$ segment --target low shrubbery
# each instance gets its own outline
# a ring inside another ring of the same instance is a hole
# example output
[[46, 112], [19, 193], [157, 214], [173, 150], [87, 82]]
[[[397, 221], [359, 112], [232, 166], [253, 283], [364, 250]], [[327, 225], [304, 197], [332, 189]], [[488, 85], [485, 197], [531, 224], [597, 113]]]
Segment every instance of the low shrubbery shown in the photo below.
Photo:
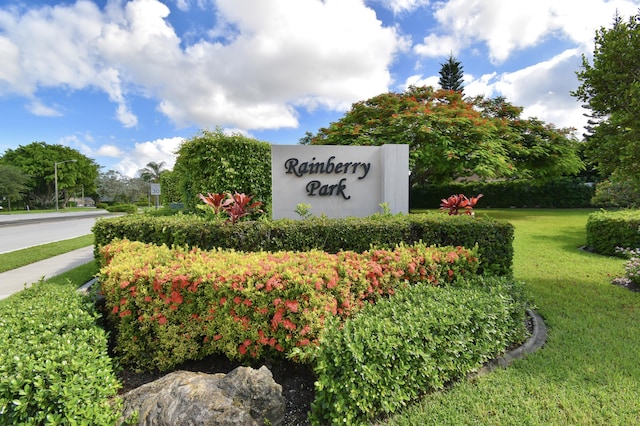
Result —
[[0, 425], [76, 424], [81, 425], [113, 425], [119, 416], [119, 402], [114, 398], [119, 387], [111, 361], [107, 354], [107, 339], [105, 331], [97, 325], [95, 311], [91, 303], [77, 293], [74, 286], [52, 286], [38, 283], [0, 303]]
[[549, 181], [539, 182], [529, 180], [510, 180], [490, 182], [477, 181], [473, 182], [462, 182], [439, 185], [431, 184], [414, 186], [410, 190], [410, 208], [415, 209], [431, 209], [438, 208], [441, 199], [449, 194], [481, 193], [485, 195], [481, 206], [495, 208], [525, 207], [532, 208], [582, 208], [591, 206], [590, 201], [595, 192], [594, 186], [573, 178], [561, 178]]
[[586, 243], [589, 248], [600, 254], [612, 256], [623, 256], [617, 249], [619, 248], [640, 248], [640, 210], [623, 210], [611, 212], [606, 211], [594, 212], [589, 215], [586, 227]]
[[127, 239], [150, 243], [196, 247], [206, 250], [220, 247], [245, 251], [277, 251], [281, 250], [304, 251], [316, 249], [336, 254], [339, 250], [366, 251], [372, 244], [379, 247], [393, 247], [399, 243], [411, 244], [421, 241], [429, 245], [445, 245], [473, 247], [477, 244], [481, 260], [479, 272], [510, 276], [513, 254], [513, 226], [506, 222], [501, 222], [485, 217], [472, 217], [467, 215], [451, 216], [438, 212], [427, 214], [398, 215], [389, 217], [380, 215], [364, 218], [330, 219], [321, 217], [302, 220], [260, 220], [252, 222], [240, 222], [235, 224], [217, 223], [193, 215], [180, 215], [169, 217], [151, 217], [143, 215], [134, 215], [98, 220], [93, 229], [96, 240], [96, 257], [100, 248], [115, 239]]
[[[208, 252], [198, 249], [170, 248], [136, 242], [118, 241], [103, 248], [104, 265], [101, 271], [101, 286], [112, 321], [117, 325], [117, 350], [123, 362], [145, 369], [167, 370], [188, 359], [199, 359], [214, 353], [221, 353], [232, 359], [247, 359], [279, 354], [290, 355], [298, 348], [313, 347], [322, 334], [326, 317], [347, 318], [384, 295], [390, 295], [410, 282], [426, 282], [434, 285], [454, 282], [474, 274], [478, 265], [476, 251], [458, 247], [400, 246], [393, 250], [373, 249], [361, 253], [343, 252], [332, 254], [314, 250], [308, 252], [246, 253], [218, 250]], [[305, 357], [305, 351], [297, 350], [298, 356]]]
[[106, 210], [110, 212], [122, 212], [130, 214], [136, 213], [139, 207], [134, 204], [115, 204], [106, 207]]
[[502, 353], [510, 344], [524, 340], [526, 331], [524, 325], [525, 305], [521, 290], [504, 278], [480, 278], [466, 282], [465, 288], [441, 287], [421, 284], [398, 290], [395, 296], [366, 307], [360, 314], [341, 323], [333, 322], [320, 341], [315, 368], [318, 378], [316, 385], [316, 398], [313, 405], [312, 420], [313, 424], [363, 424], [379, 415], [397, 412], [409, 403], [425, 393], [442, 388], [451, 381], [462, 378], [481, 367], [484, 362]]

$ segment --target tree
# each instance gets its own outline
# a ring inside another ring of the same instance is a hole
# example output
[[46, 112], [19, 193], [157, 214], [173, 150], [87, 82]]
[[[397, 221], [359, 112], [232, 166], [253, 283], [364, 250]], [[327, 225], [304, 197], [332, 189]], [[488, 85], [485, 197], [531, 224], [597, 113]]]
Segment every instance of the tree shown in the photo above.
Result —
[[431, 87], [412, 87], [403, 93], [388, 93], [379, 95], [368, 100], [355, 103], [343, 118], [326, 128], [321, 128], [313, 140], [313, 144], [358, 145], [382, 145], [386, 143], [410, 144], [411, 183], [443, 183], [459, 177], [475, 174], [484, 178], [494, 178], [511, 174], [508, 158], [500, 140], [500, 121], [486, 119], [468, 103], [463, 100], [461, 93], [447, 90], [435, 90]]
[[640, 14], [636, 14], [625, 21], [617, 14], [610, 29], [602, 27], [596, 31], [592, 65], [583, 54], [581, 70], [576, 73], [581, 85], [570, 94], [585, 103], [585, 107], [591, 110], [590, 126], [585, 137], [587, 145], [586, 154], [604, 177], [614, 173], [620, 178], [628, 178], [640, 188], [640, 127], [638, 120], [640, 114], [640, 51]]
[[183, 142], [179, 149], [174, 171], [178, 176], [179, 186], [183, 194], [183, 201], [186, 208], [193, 209], [199, 201], [197, 194], [201, 193], [238, 192], [254, 196], [254, 200], [263, 202], [267, 207], [270, 203], [271, 197], [271, 147], [269, 143], [249, 138], [239, 134], [226, 135], [218, 128], [214, 131], [203, 130], [196, 136]]
[[36, 206], [51, 206], [55, 204], [55, 163], [59, 163], [57, 168], [58, 186], [58, 193], [62, 200], [63, 208], [73, 193], [83, 187], [85, 193], [92, 193], [95, 189], [95, 180], [98, 174], [98, 166], [93, 159], [88, 158], [75, 149], [60, 145], [50, 145], [43, 142], [33, 142], [25, 146], [7, 150], [0, 160], [0, 163], [13, 165], [21, 169], [23, 173], [31, 176], [26, 195], [27, 202]]
[[451, 54], [448, 61], [442, 64], [441, 65], [439, 83], [440, 87], [445, 90], [450, 90], [459, 92], [463, 92], [463, 68], [460, 62], [455, 59]]
[[522, 117], [523, 108], [510, 104], [504, 97], [490, 98], [479, 96], [470, 100], [484, 116], [491, 119], [499, 119], [506, 124], [505, 131], [501, 137], [504, 141], [510, 160], [514, 167], [514, 177], [525, 179], [535, 179], [539, 181], [549, 180], [563, 176], [574, 175], [585, 169], [585, 165], [580, 155], [580, 144], [573, 135], [575, 129], [569, 128], [557, 128], [552, 124], [545, 123], [535, 117], [527, 118]]
[[545, 178], [577, 172], [581, 169], [582, 163], [574, 151], [576, 143], [568, 137], [570, 129], [559, 130], [536, 119], [524, 120], [520, 118], [522, 108], [512, 106], [502, 99], [488, 100], [481, 98], [464, 100], [461, 92], [425, 87], [410, 87], [405, 93], [388, 93], [354, 104], [344, 117], [327, 128], [322, 128], [313, 139], [313, 144], [356, 145], [381, 145], [387, 143], [410, 144], [411, 184], [445, 183], [454, 179], [474, 176], [484, 179], [512, 177]]
[[155, 183], [159, 181], [162, 172], [164, 168], [165, 162], [155, 163], [157, 162], [148, 162], [146, 167], [139, 170], [140, 178], [146, 182], [150, 182]]
[[96, 181], [97, 193], [101, 201], [111, 201], [117, 203], [134, 203], [144, 197], [148, 194], [148, 185], [142, 178], [130, 178], [117, 171], [109, 170], [104, 173], [100, 173]]
[[0, 199], [6, 199], [8, 203], [8, 210], [11, 211], [11, 200], [18, 200], [22, 199], [23, 195], [28, 189], [27, 183], [29, 182], [30, 177], [24, 173], [23, 173], [21, 169], [12, 165], [0, 164]]

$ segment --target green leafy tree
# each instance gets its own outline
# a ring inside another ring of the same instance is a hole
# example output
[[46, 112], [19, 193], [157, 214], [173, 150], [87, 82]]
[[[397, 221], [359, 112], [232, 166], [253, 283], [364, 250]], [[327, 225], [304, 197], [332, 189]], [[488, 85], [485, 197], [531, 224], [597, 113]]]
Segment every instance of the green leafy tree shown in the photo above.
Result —
[[638, 65], [640, 61], [640, 14], [636, 14], [625, 21], [619, 15], [615, 16], [613, 24], [610, 28], [602, 27], [596, 31], [593, 63], [583, 54], [581, 71], [576, 72], [581, 85], [571, 94], [584, 103], [585, 107], [591, 110], [590, 126], [586, 138], [587, 146], [586, 153], [588, 157], [596, 166], [599, 172], [605, 177], [615, 172], [618, 179], [626, 178], [635, 183], [636, 188], [640, 188], [640, 127], [638, 120], [640, 113], [640, 73]]
[[183, 200], [186, 208], [193, 209], [199, 202], [197, 194], [204, 193], [238, 192], [253, 196], [254, 200], [263, 202], [265, 206], [270, 205], [271, 195], [271, 148], [269, 143], [249, 138], [239, 134], [226, 135], [218, 128], [214, 131], [203, 130], [196, 136], [183, 142], [179, 149], [174, 171], [178, 176], [179, 187], [183, 194]]
[[512, 175], [513, 168], [501, 139], [503, 121], [487, 119], [469, 103], [464, 100], [461, 93], [448, 90], [435, 90], [431, 87], [412, 87], [402, 93], [386, 93], [354, 104], [344, 117], [327, 128], [321, 128], [313, 140], [313, 144], [359, 145], [409, 144], [410, 150], [411, 184], [442, 183], [460, 177], [476, 175], [486, 179]]
[[523, 108], [509, 103], [504, 97], [486, 98], [480, 96], [471, 100], [478, 110], [487, 118], [501, 120], [505, 125], [500, 127], [503, 131], [502, 138], [514, 169], [513, 176], [522, 179], [535, 179], [539, 181], [544, 181], [577, 174], [585, 169], [585, 165], [580, 155], [580, 142], [573, 136], [574, 128], [557, 128], [552, 124], [545, 123], [535, 117], [527, 118], [522, 117]]
[[96, 180], [97, 192], [100, 201], [108, 201], [116, 203], [124, 203], [128, 204], [137, 202], [142, 198], [147, 197], [149, 192], [148, 183], [140, 178], [130, 178], [115, 170], [109, 170], [104, 173], [100, 173]]
[[179, 175], [171, 170], [163, 170], [160, 175], [159, 181], [162, 189], [161, 194], [161, 200], [163, 204], [182, 201], [182, 194], [180, 188]]
[[55, 205], [55, 169], [54, 164], [58, 163], [57, 171], [58, 185], [58, 191], [63, 208], [71, 195], [83, 186], [85, 193], [91, 193], [95, 191], [95, 180], [98, 175], [99, 167], [94, 160], [87, 157], [76, 150], [62, 145], [51, 145], [44, 142], [33, 142], [27, 145], [7, 150], [0, 160], [1, 164], [9, 164], [17, 167], [32, 178], [27, 182], [28, 190], [25, 198], [29, 204], [43, 207]]
[[440, 87], [445, 90], [450, 90], [459, 92], [463, 92], [463, 81], [464, 77], [463, 72], [463, 68], [460, 62], [455, 59], [451, 54], [448, 61], [442, 64], [441, 65], [439, 83]]
[[9, 212], [11, 209], [11, 201], [19, 200], [23, 198], [23, 194], [28, 190], [28, 184], [30, 177], [19, 168], [14, 166], [4, 164], [0, 164], [0, 200], [6, 199]]

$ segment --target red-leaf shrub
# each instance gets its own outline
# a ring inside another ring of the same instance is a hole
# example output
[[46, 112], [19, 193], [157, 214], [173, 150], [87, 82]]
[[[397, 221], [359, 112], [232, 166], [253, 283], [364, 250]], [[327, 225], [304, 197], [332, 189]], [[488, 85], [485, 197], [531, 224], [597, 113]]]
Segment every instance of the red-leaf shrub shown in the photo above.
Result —
[[372, 249], [364, 253], [346, 252], [331, 254], [316, 250], [305, 252], [266, 252], [246, 253], [219, 250], [207, 251], [153, 245], [123, 240], [115, 242], [102, 248], [101, 289], [105, 296], [110, 319], [117, 327], [116, 351], [124, 363], [147, 369], [167, 370], [188, 359], [199, 359], [214, 353], [221, 353], [232, 359], [264, 357], [265, 353], [288, 355], [295, 349], [317, 344], [328, 315], [344, 319], [359, 311], [365, 303], [374, 303], [379, 297], [392, 294], [401, 286], [421, 281], [435, 285], [447, 283], [476, 272], [478, 266], [477, 251], [459, 247], [400, 246], [393, 250]]
[[480, 198], [483, 197], [483, 194], [479, 194], [478, 196], [469, 198], [462, 194], [456, 194], [458, 195], [453, 195], [446, 199], [441, 199], [440, 209], [444, 211], [448, 211], [448, 215], [456, 215], [460, 214], [460, 211], [463, 210], [463, 214], [473, 215], [472, 211], [475, 206]]
[[211, 208], [213, 213], [217, 216], [225, 212], [229, 217], [230, 223], [237, 223], [240, 219], [253, 213], [260, 213], [264, 212], [258, 208], [263, 204], [258, 201], [251, 202], [253, 197], [242, 193], [235, 192], [234, 194], [226, 193], [220, 193], [214, 194], [208, 193], [208, 195], [198, 194], [198, 196], [205, 204]]

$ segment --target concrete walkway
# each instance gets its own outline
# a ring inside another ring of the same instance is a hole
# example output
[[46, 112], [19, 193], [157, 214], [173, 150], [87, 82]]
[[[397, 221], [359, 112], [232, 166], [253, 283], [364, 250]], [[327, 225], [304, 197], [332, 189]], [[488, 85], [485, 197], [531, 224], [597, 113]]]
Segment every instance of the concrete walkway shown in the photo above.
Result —
[[93, 245], [83, 248], [15, 269], [0, 274], [0, 299], [6, 298], [10, 295], [20, 291], [43, 278], [47, 279], [55, 276], [87, 263], [93, 261]]
[[[0, 299], [4, 299], [10, 295], [20, 291], [43, 278], [47, 279], [63, 273], [94, 260], [93, 251], [93, 245], [83, 248], [2, 273], [0, 273]], [[116, 216], [103, 210], [92, 211], [53, 213], [32, 213], [16, 215], [0, 215], [0, 226], [5, 226], [13, 224], [30, 223], [36, 222], [70, 220], [76, 218], [98, 217], [105, 216]]]

